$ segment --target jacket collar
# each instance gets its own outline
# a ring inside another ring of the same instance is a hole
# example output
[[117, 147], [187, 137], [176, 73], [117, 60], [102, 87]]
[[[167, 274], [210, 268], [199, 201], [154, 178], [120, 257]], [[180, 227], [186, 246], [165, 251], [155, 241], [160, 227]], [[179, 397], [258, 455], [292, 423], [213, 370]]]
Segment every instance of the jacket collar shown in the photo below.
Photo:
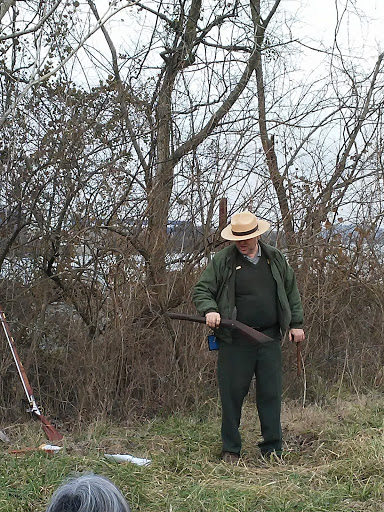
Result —
[[265, 254], [269, 260], [273, 260], [275, 257], [275, 248], [259, 240], [259, 244], [263, 252], [264, 250]]

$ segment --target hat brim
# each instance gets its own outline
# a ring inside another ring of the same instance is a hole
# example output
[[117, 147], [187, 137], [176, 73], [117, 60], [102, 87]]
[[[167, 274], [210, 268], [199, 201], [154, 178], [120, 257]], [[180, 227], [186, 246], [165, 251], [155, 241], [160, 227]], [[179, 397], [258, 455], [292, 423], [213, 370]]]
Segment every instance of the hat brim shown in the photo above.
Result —
[[225, 239], [231, 241], [238, 241], [251, 239], [261, 235], [267, 231], [270, 227], [270, 223], [266, 221], [258, 219], [258, 229], [254, 232], [250, 234], [238, 236], [233, 234], [231, 224], [224, 228], [221, 232], [221, 237]]

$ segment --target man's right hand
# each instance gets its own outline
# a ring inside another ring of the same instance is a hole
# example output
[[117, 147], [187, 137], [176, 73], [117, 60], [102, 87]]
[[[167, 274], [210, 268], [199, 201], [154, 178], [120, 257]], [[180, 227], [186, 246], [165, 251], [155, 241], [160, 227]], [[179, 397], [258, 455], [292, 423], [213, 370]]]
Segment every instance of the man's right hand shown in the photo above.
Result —
[[215, 312], [209, 312], [208, 314], [207, 312], [205, 316], [206, 320], [206, 325], [213, 329], [218, 327], [220, 325], [221, 317], [219, 313]]

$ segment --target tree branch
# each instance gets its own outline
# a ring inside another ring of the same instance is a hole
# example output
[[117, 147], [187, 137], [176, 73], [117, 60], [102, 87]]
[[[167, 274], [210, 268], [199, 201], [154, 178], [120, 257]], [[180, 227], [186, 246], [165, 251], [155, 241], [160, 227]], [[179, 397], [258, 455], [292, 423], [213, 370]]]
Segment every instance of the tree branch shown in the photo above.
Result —
[[112, 40], [104, 24], [101, 24], [101, 20], [95, 4], [92, 0], [87, 0], [88, 3], [96, 19], [100, 24], [101, 29], [110, 50], [112, 58], [112, 64], [115, 80], [118, 87], [118, 96], [126, 124], [133, 146], [140, 161], [141, 166], [143, 167], [144, 171], [148, 172], [148, 165], [140, 148], [139, 143], [130, 119], [127, 106], [124, 97], [124, 87], [121, 78], [117, 60], [117, 52]]
[[[50, 11], [41, 18], [37, 24], [30, 28], [22, 31], [17, 31], [9, 35], [5, 36], [0, 36], [0, 42], [9, 39], [22, 36], [28, 34], [35, 32], [40, 29], [48, 18], [52, 15], [62, 2], [62, 0], [58, 0], [50, 10]], [[4, 6], [0, 6], [0, 22], [2, 17], [1, 12]], [[14, 0], [7, 0], [11, 5], [15, 3]], [[8, 7], [7, 11], [10, 8]]]
[[[124, 9], [128, 6], [134, 5], [135, 2], [130, 1], [121, 6], [113, 12], [107, 13], [86, 36], [84, 36], [74, 49], [53, 69], [48, 73], [36, 79], [32, 79], [24, 89], [17, 97], [12, 104], [4, 113], [0, 119], [0, 128], [2, 127], [7, 119], [22, 100], [33, 87], [47, 81], [59, 71], [71, 58], [75, 56], [78, 51], [92, 35], [98, 31], [106, 22], [118, 12]], [[37, 73], [37, 69], [34, 74], [34, 77]]]

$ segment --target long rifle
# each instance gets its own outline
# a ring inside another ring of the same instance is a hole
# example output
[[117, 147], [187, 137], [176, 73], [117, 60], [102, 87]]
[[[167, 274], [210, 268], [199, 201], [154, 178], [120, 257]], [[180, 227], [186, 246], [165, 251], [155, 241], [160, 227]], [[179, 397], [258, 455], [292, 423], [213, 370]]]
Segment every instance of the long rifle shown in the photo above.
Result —
[[21, 381], [29, 403], [30, 409], [27, 411], [33, 413], [38, 417], [42, 424], [42, 427], [46, 435], [49, 440], [61, 440], [63, 436], [41, 413], [36, 403], [31, 386], [27, 377], [26, 373], [16, 350], [15, 344], [8, 324], [4, 313], [0, 305], [0, 318], [4, 332], [6, 337], [15, 362]]
[[[273, 341], [273, 339], [257, 330], [244, 324], [239, 321], [230, 319], [225, 319], [221, 318], [220, 325], [233, 329], [235, 329], [239, 331], [246, 336], [253, 342], [257, 342], [262, 343], [269, 341]], [[167, 314], [171, 319], [184, 320], [206, 324], [206, 320], [204, 316], [197, 316], [179, 313], [168, 312]]]

